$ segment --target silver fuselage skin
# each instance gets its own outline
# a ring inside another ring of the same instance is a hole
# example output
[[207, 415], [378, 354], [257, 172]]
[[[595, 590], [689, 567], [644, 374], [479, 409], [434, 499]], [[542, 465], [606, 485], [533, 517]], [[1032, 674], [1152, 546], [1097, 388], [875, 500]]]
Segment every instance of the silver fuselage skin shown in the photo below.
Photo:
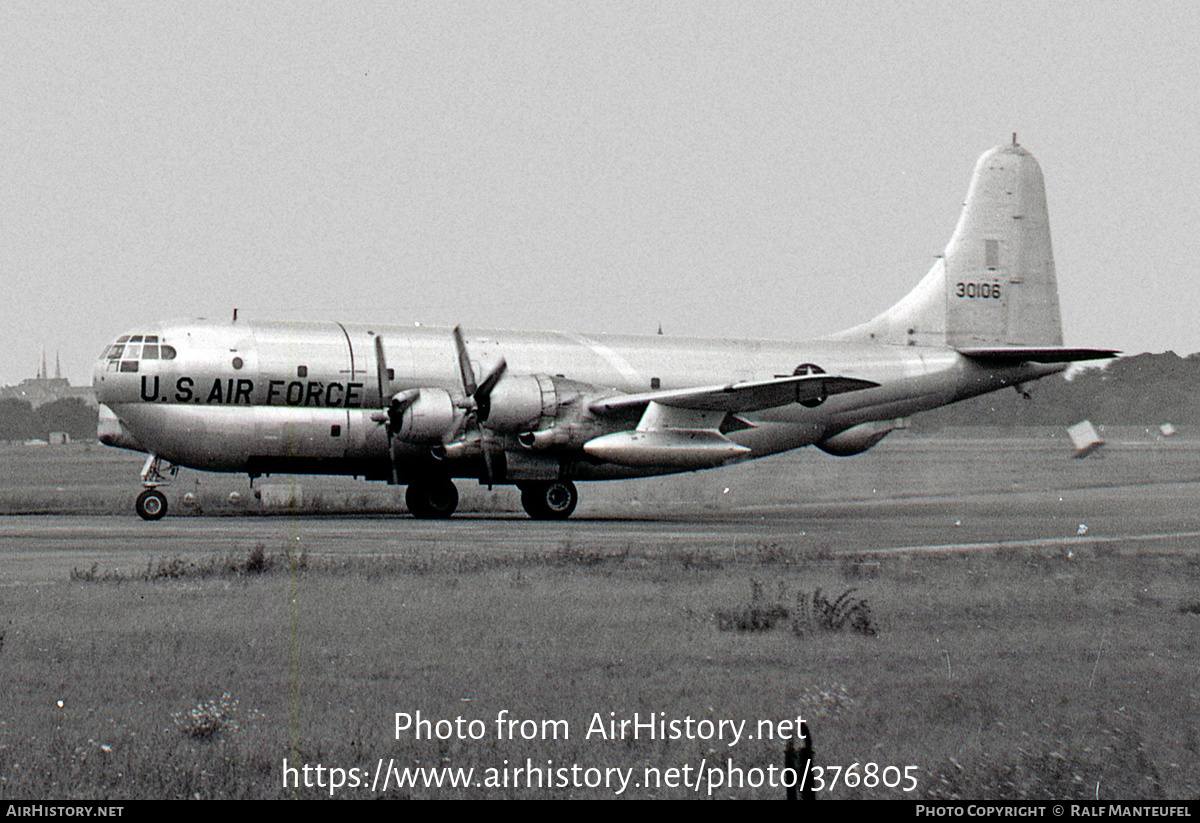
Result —
[[[385, 427], [372, 417], [389, 403], [383, 396], [376, 364], [375, 337], [383, 341], [386, 365], [393, 376], [383, 395], [407, 389], [442, 388], [458, 400], [465, 397], [451, 329], [413, 326], [368, 326], [335, 322], [164, 321], [135, 331], [173, 349], [174, 358], [138, 361], [135, 366], [102, 356], [95, 366], [94, 387], [99, 401], [117, 418], [101, 425], [101, 440], [115, 446], [145, 451], [177, 465], [217, 472], [346, 474], [374, 479], [392, 478]], [[562, 332], [476, 331], [466, 334], [476, 372], [482, 374], [503, 356], [510, 375], [547, 375], [581, 386], [583, 401], [616, 394], [790, 376], [800, 364], [817, 364], [829, 374], [872, 380], [878, 387], [832, 396], [813, 408], [799, 403], [739, 414], [739, 422], [750, 425], [727, 432], [732, 441], [751, 450], [742, 459], [752, 459], [824, 441], [872, 421], [892, 420], [1063, 370], [1063, 364], [991, 365], [963, 357], [950, 347], [817, 341], [728, 340], [649, 335], [585, 335]], [[513, 436], [498, 436], [495, 450], [507, 454], [514, 469], [499, 482], [518, 482], [522, 476], [598, 480], [671, 473], [683, 470], [679, 465], [634, 466], [603, 462], [584, 453], [576, 444], [531, 452]], [[442, 476], [484, 478], [479, 458], [436, 459], [427, 444], [397, 442], [394, 445], [396, 479], [402, 484], [434, 471]], [[639, 417], [583, 415], [592, 435], [634, 429]]]

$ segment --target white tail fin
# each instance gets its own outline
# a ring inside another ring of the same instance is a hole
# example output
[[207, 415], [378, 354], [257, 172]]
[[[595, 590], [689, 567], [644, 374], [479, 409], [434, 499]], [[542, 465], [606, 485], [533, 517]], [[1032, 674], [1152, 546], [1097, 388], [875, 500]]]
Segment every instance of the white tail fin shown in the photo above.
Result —
[[1007, 346], [1053, 347], [1062, 345], [1061, 322], [1043, 179], [1035, 158], [1015, 142], [995, 148], [980, 157], [956, 229], [941, 258], [915, 288], [897, 304], [869, 322], [832, 336], [836, 339], [908, 345], [930, 345], [969, 348]]

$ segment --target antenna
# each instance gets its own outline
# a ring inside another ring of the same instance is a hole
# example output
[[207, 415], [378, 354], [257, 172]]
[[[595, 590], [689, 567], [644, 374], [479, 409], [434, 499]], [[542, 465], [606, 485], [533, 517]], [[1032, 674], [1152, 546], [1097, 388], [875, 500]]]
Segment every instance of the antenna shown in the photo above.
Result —
[[238, 308], [234, 307], [233, 311], [233, 315], [232, 322], [236, 322], [238, 318]]
[[1012, 136], [1012, 145], [1016, 146], [1019, 145], [1017, 139], [1017, 133], [1013, 131]]

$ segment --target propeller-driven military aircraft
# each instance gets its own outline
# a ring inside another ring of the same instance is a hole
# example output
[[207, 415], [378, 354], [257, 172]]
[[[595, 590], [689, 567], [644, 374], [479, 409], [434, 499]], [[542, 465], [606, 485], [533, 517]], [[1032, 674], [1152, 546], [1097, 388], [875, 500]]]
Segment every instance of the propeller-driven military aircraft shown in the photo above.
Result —
[[912, 414], [1063, 371], [1070, 362], [1113, 357], [1114, 350], [1064, 348], [1042, 173], [1036, 161], [1014, 138], [980, 157], [958, 224], [945, 251], [911, 293], [875, 319], [835, 335], [804, 342], [447, 329], [325, 322], [188, 321], [154, 323], [118, 337], [96, 364], [93, 383], [101, 405], [100, 441], [148, 453], [136, 509], [146, 520], [163, 517], [168, 503], [160, 488], [180, 466], [260, 476], [275, 473], [352, 475], [406, 485], [407, 509], [418, 518], [448, 518], [457, 507], [456, 477], [519, 487], [525, 512], [537, 519], [566, 519], [577, 506], [576, 481], [639, 477], [716, 467], [814, 444], [831, 455], [853, 455], [871, 448]]

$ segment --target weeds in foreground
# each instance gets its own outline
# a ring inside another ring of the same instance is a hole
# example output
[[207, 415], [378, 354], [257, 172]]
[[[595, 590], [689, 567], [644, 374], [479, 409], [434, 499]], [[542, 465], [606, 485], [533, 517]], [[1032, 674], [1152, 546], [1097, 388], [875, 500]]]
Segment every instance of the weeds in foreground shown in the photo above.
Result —
[[836, 717], [857, 703], [845, 685], [839, 682], [835, 682], [823, 687], [817, 686], [808, 686], [802, 689], [796, 700], [796, 707], [800, 714], [807, 719], [830, 718]]
[[797, 552], [774, 544], [761, 545], [750, 551], [734, 549], [728, 552], [682, 548], [675, 551], [652, 546], [642, 550], [629, 543], [616, 550], [577, 546], [568, 538], [551, 551], [520, 551], [516, 552], [399, 550], [381, 554], [312, 553], [284, 544], [278, 551], [270, 551], [261, 541], [248, 551], [189, 558], [177, 555], [151, 559], [142, 570], [102, 569], [98, 563], [70, 570], [72, 582], [97, 583], [223, 578], [249, 578], [281, 572], [307, 572], [328, 575], [360, 575], [372, 580], [399, 575], [446, 573], [469, 574], [499, 570], [530, 568], [635, 569], [648, 564], [697, 572], [718, 571], [732, 565], [758, 566], [825, 562], [826, 554]]
[[831, 602], [817, 586], [810, 595], [802, 591], [796, 592], [796, 612], [793, 618], [792, 627], [795, 634], [802, 636], [810, 631], [838, 632], [848, 627], [852, 632], [866, 636], [876, 636], [877, 630], [870, 607], [866, 599], [854, 597], [855, 588], [849, 588]]
[[1005, 800], [1097, 800], [1103, 798], [1128, 796], [1132, 785], [1136, 797], [1166, 798], [1162, 777], [1151, 753], [1137, 729], [1114, 727], [1102, 728], [1097, 735], [1042, 741], [996, 753], [983, 752], [963, 761], [951, 757], [929, 772], [923, 788], [924, 796], [932, 799], [955, 800], [983, 797]]
[[840, 632], [846, 629], [864, 636], [877, 636], [878, 629], [867, 600], [855, 596], [856, 588], [848, 588], [832, 601], [825, 596], [819, 586], [810, 593], [802, 588], [795, 591], [795, 607], [791, 610], [782, 604], [786, 597], [786, 587], [780, 582], [777, 601], [769, 604], [764, 598], [762, 583], [751, 579], [751, 598], [749, 603], [737, 609], [716, 611], [715, 615], [718, 629], [722, 631], [756, 632], [769, 631], [779, 624], [790, 619], [791, 629], [796, 636], [802, 637], [814, 632]]
[[226, 691], [220, 699], [203, 702], [187, 711], [173, 713], [172, 718], [177, 729], [188, 739], [205, 741], [212, 740], [222, 731], [232, 731], [238, 729], [238, 722], [235, 716], [238, 710], [238, 702]]
[[191, 578], [246, 577], [284, 570], [304, 570], [309, 566], [306, 552], [294, 555], [285, 551], [267, 552], [264, 544], [258, 543], [243, 556], [233, 553], [221, 555], [215, 554], [196, 560], [189, 560], [176, 556], [151, 559], [140, 573], [125, 572], [120, 570], [101, 570], [97, 562], [87, 569], [73, 568], [69, 578], [75, 582], [101, 582], [118, 583], [136, 580], [147, 581], [177, 580]]
[[177, 555], [152, 559], [141, 572], [116, 569], [101, 569], [97, 562], [86, 568], [73, 568], [70, 574], [71, 582], [112, 583], [211, 579], [216, 578], [249, 578], [283, 572], [309, 572], [328, 575], [355, 574], [371, 579], [410, 574], [425, 575], [439, 572], [476, 573], [497, 569], [520, 569], [538, 566], [591, 568], [603, 565], [620, 565], [631, 555], [628, 547], [616, 552], [591, 551], [573, 546], [568, 541], [551, 555], [505, 553], [501, 554], [448, 552], [443, 554], [408, 552], [374, 555], [310, 555], [305, 551], [295, 554], [286, 550], [268, 551], [261, 542], [245, 553], [212, 554], [202, 558], [188, 559]]

